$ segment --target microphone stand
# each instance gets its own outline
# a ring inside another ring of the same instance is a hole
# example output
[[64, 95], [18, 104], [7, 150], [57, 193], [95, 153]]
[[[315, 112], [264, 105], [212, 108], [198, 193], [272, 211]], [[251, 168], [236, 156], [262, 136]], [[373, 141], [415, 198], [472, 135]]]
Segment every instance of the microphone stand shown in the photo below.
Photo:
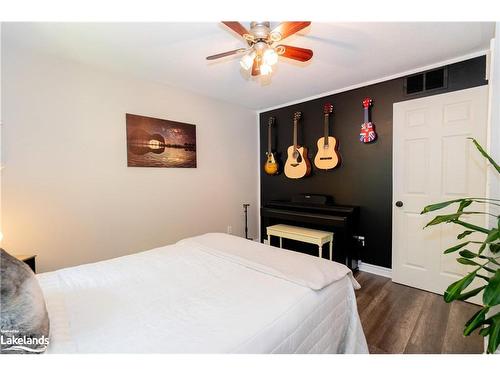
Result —
[[243, 204], [245, 219], [245, 239], [253, 240], [250, 238], [248, 238], [248, 206], [250, 206], [250, 204]]

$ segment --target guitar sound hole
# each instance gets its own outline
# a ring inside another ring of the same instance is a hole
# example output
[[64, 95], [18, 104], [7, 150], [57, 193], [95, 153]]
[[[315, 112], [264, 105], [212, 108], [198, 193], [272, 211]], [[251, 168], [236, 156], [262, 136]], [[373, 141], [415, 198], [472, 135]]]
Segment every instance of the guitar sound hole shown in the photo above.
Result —
[[302, 160], [302, 158], [299, 152], [298, 151], [294, 151], [293, 155], [294, 159], [298, 162], [296, 163], [300, 163]]

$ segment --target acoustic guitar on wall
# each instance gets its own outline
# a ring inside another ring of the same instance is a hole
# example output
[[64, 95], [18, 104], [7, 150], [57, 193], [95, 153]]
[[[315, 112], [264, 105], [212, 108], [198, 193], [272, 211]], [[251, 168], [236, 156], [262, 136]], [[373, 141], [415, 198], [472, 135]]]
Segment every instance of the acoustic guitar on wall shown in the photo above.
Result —
[[298, 179], [306, 176], [310, 174], [311, 168], [310, 163], [308, 159], [308, 151], [306, 147], [302, 147], [298, 145], [297, 140], [297, 132], [298, 122], [302, 116], [302, 112], [295, 112], [293, 118], [293, 145], [289, 146], [287, 152], [287, 159], [285, 165], [285, 175], [289, 178], [294, 179]]
[[272, 127], [275, 121], [275, 117], [270, 117], [268, 123], [268, 149], [266, 153], [266, 161], [264, 165], [264, 170], [267, 175], [274, 175], [278, 174], [279, 170], [279, 165], [276, 160], [276, 156], [272, 151], [272, 137], [271, 139], [272, 131]]
[[329, 120], [330, 116], [333, 112], [333, 105], [329, 103], [324, 105], [323, 115], [324, 113], [324, 136], [318, 139], [317, 144], [318, 150], [315, 157], [314, 162], [315, 166], [319, 169], [327, 170], [332, 169], [338, 166], [340, 162], [340, 156], [338, 152], [338, 142], [335, 137], [329, 135]]

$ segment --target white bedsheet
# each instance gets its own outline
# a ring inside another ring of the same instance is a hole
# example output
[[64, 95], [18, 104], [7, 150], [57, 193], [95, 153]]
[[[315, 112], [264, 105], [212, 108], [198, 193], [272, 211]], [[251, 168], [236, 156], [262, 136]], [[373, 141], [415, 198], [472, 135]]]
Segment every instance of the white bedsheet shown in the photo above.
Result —
[[234, 236], [213, 233], [187, 239], [173, 245], [119, 258], [37, 275], [45, 296], [51, 324], [51, 340], [48, 353], [90, 352], [170, 353], [367, 353], [367, 347], [357, 311], [354, 289], [357, 284], [346, 267], [337, 263], [248, 241]]

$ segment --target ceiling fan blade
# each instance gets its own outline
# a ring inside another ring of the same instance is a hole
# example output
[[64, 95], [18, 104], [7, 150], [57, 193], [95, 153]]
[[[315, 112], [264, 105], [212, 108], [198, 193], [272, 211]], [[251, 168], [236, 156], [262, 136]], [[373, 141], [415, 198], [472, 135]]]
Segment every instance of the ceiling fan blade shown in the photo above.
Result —
[[252, 68], [252, 76], [256, 76], [260, 75], [260, 60], [257, 56], [254, 60]]
[[272, 30], [270, 34], [273, 38], [274, 41], [278, 41], [284, 39], [293, 34], [294, 34], [310, 25], [312, 23], [308, 21], [294, 21], [292, 22], [283, 22], [276, 27], [276, 28]]
[[247, 29], [240, 23], [236, 21], [222, 21], [222, 23], [240, 35], [240, 36], [245, 37], [245, 35], [249, 35], [249, 33]]
[[242, 48], [230, 51], [229, 51], [222, 53], [217, 54], [206, 57], [207, 60], [213, 60], [229, 56], [240, 53], [245, 52], [246, 50], [245, 48]]
[[313, 51], [309, 49], [285, 45], [277, 45], [276, 49], [279, 55], [288, 58], [296, 60], [303, 62], [307, 61], [311, 59], [313, 55]]

